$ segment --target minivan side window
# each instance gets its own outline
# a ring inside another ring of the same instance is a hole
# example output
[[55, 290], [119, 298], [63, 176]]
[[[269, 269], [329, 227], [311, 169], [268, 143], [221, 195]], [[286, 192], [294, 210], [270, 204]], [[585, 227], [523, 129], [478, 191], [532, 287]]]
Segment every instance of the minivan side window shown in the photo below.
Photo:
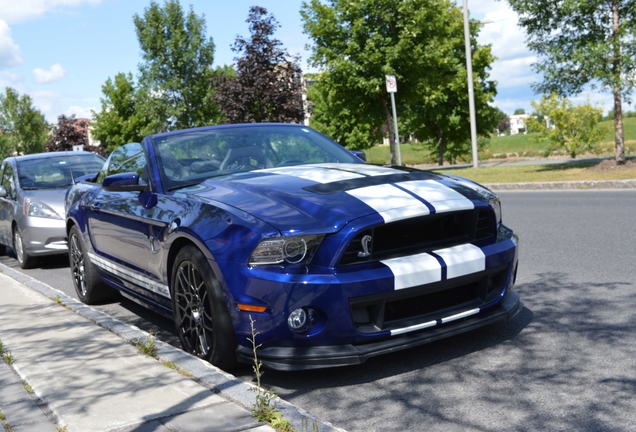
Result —
[[8, 163], [6, 163], [3, 171], [1, 184], [5, 189], [7, 193], [6, 197], [9, 199], [16, 199], [15, 192], [15, 184], [12, 166]]

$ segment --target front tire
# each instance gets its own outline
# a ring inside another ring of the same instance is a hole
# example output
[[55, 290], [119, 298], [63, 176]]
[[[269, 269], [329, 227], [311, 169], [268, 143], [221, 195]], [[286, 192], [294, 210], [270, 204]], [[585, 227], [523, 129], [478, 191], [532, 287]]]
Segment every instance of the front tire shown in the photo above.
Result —
[[171, 285], [173, 312], [176, 329], [181, 343], [184, 350], [205, 360], [224, 370], [230, 370], [236, 367], [236, 338], [229, 314], [225, 305], [220, 283], [213, 273], [207, 261], [201, 252], [193, 246], [186, 246], [179, 251], [175, 259], [172, 271]]
[[86, 254], [79, 229], [74, 225], [69, 232], [68, 242], [69, 260], [73, 284], [78, 297], [83, 303], [91, 305], [104, 303], [113, 301], [117, 296], [116, 291], [100, 280], [96, 266], [90, 260]]
[[19, 264], [22, 269], [28, 269], [33, 267], [35, 263], [36, 258], [28, 254], [24, 247], [23, 238], [19, 228], [16, 226], [13, 232], [13, 247], [17, 260]]

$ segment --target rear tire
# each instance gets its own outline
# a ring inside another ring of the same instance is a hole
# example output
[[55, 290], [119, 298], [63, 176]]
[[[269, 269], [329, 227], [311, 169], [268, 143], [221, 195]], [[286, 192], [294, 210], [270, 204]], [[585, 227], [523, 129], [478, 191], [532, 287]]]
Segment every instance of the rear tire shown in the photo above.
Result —
[[179, 251], [175, 259], [172, 271], [171, 290], [174, 321], [178, 336], [184, 350], [205, 360], [224, 370], [232, 370], [237, 366], [236, 350], [237, 346], [235, 332], [224, 299], [220, 283], [213, 273], [206, 259], [198, 249], [192, 246], [186, 246]]
[[28, 254], [24, 248], [24, 244], [22, 235], [20, 229], [15, 225], [13, 232], [13, 247], [17, 260], [19, 264], [22, 269], [28, 269], [33, 267], [36, 261], [36, 257]]
[[78, 297], [83, 303], [90, 305], [111, 302], [117, 298], [117, 291], [103, 282], [100, 278], [96, 267], [90, 260], [85, 252], [85, 248], [82, 241], [79, 229], [74, 225], [69, 232], [68, 241], [69, 264], [74, 287]]

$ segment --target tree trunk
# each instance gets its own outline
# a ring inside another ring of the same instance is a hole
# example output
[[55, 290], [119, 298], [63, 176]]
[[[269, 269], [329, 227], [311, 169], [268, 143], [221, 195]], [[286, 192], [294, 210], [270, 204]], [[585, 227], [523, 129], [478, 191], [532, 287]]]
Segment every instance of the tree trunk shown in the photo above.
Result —
[[613, 19], [612, 26], [612, 35], [613, 53], [612, 70], [614, 77], [614, 85], [613, 89], [614, 103], [615, 146], [615, 159], [617, 164], [625, 164], [624, 141], [624, 135], [622, 109], [622, 99], [621, 70], [620, 33], [619, 0], [612, 0], [612, 15]]
[[444, 132], [440, 131], [438, 137], [438, 165], [442, 166], [444, 162], [445, 143], [443, 133]]
[[389, 108], [387, 99], [384, 96], [382, 99], [382, 105], [385, 113], [386, 123], [388, 129], [389, 135], [389, 141], [391, 157], [391, 165], [398, 165], [397, 160], [397, 144], [396, 144], [394, 131], [392, 127], [393, 119]]

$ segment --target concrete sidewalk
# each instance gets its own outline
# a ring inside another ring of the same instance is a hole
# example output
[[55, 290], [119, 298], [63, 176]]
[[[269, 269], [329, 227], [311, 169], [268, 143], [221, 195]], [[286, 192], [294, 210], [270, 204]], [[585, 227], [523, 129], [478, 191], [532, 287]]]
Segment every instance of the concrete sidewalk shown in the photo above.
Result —
[[[10, 384], [11, 378], [5, 366], [1, 371], [2, 384], [1, 409], [6, 417], [5, 422], [14, 426], [15, 432], [46, 431], [66, 427], [68, 432], [99, 432], [252, 431], [274, 431], [269, 427], [258, 423], [245, 407], [215, 394], [208, 388], [149, 357], [139, 353], [137, 349], [116, 335], [7, 276], [0, 273], [0, 337], [5, 349], [9, 349], [14, 359], [12, 366], [22, 380], [32, 387], [35, 394], [45, 405], [46, 416], [32, 397], [30, 404], [15, 382]], [[33, 410], [33, 421], [29, 422], [24, 408]]]

